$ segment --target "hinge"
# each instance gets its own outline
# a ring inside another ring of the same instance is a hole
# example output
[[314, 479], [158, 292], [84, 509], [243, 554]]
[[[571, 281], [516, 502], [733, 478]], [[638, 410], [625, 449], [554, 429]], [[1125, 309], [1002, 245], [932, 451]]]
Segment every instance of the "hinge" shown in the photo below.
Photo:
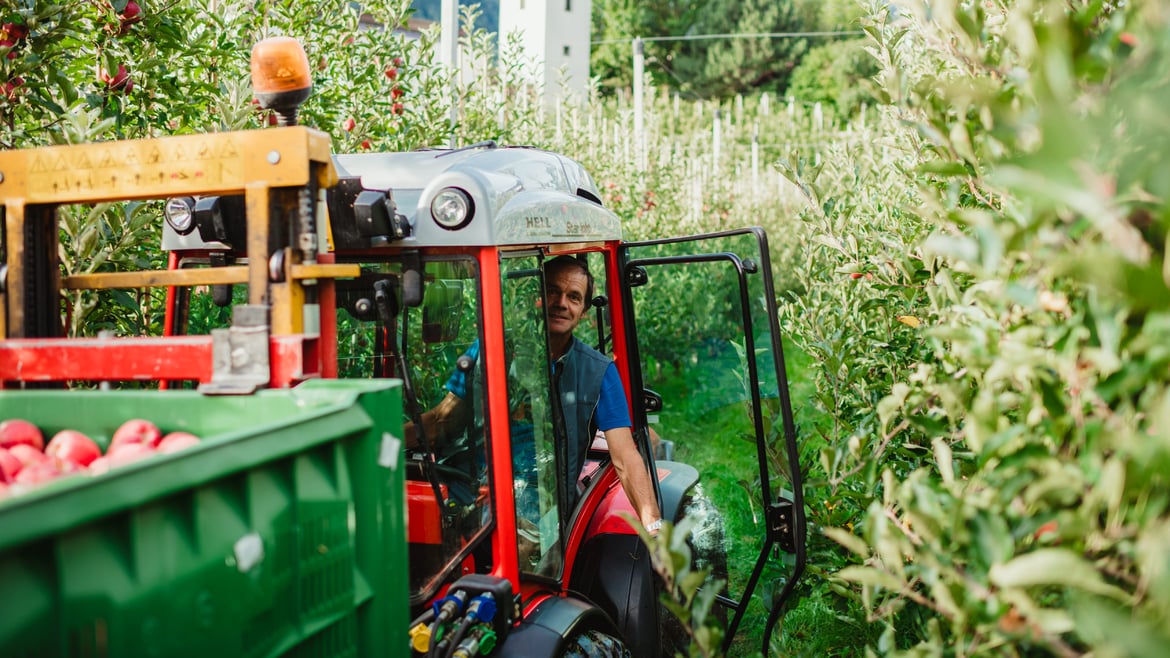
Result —
[[768, 523], [768, 539], [773, 542], [782, 550], [787, 553], [795, 553], [794, 512], [792, 500], [783, 498], [770, 504], [767, 515]]
[[238, 305], [233, 308], [233, 323], [229, 329], [212, 329], [213, 365], [211, 381], [200, 385], [199, 392], [214, 395], [244, 395], [253, 393], [270, 382], [268, 305]]

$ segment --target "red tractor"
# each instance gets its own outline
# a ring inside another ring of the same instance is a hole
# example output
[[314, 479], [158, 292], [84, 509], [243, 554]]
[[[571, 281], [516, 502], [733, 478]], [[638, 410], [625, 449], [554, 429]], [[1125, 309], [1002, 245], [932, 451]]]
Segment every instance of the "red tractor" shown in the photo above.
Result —
[[[266, 130], [144, 141], [133, 149], [138, 158], [159, 157], [132, 174], [123, 162], [86, 184], [108, 187], [102, 197], [163, 199], [167, 208], [162, 247], [170, 252], [170, 270], [119, 280], [118, 274], [60, 277], [50, 205], [78, 201], [69, 176], [29, 204], [41, 213], [32, 218], [9, 212], [7, 328], [0, 370], [9, 387], [45, 380], [157, 380], [169, 389], [195, 388], [209, 395], [241, 395], [321, 378], [402, 380], [404, 427], [425, 428], [424, 416], [458, 385], [467, 413], [442, 442], [388, 435], [379, 459], [403, 459], [409, 563], [392, 565], [409, 584], [412, 650], [418, 655], [670, 655], [686, 648], [690, 638], [660, 602], [661, 586], [602, 438], [590, 445], [576, 482], [567, 482], [561, 406], [550, 369], [544, 304], [545, 264], [566, 254], [588, 265], [596, 284], [577, 338], [614, 359], [627, 395], [634, 434], [664, 519], [684, 525], [696, 566], [711, 569], [716, 614], [726, 621], [725, 649], [758, 650], [737, 637], [763, 638], [763, 651], [804, 567], [805, 528], [800, 473], [766, 234], [758, 227], [641, 242], [623, 242], [620, 218], [603, 206], [597, 185], [582, 165], [557, 153], [485, 142], [457, 149], [330, 155], [327, 137], [309, 128], [288, 126]], [[63, 288], [112, 288], [161, 285], [168, 290], [164, 337], [106, 339], [101, 350], [61, 338], [59, 309], [49, 301]], [[12, 242], [14, 226], [26, 239]]]

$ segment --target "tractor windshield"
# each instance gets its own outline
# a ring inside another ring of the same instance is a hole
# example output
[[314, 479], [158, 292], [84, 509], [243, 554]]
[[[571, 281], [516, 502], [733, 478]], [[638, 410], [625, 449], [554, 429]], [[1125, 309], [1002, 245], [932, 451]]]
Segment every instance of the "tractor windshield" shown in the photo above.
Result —
[[[479, 273], [474, 261], [463, 257], [363, 264], [360, 279], [338, 282], [338, 375], [343, 378], [404, 377], [409, 383], [403, 421], [407, 452], [407, 501], [409, 516], [411, 601], [426, 601], [474, 552], [477, 564], [490, 562], [490, 551], [483, 540], [493, 518], [487, 467], [482, 362], [479, 358]], [[413, 281], [421, 281], [421, 302], [417, 307], [404, 304]]]

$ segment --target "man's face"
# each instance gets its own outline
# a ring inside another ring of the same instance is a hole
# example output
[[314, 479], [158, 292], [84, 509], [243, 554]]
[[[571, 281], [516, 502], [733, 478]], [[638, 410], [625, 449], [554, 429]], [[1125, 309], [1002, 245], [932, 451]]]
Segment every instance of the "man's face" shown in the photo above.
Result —
[[549, 334], [555, 338], [562, 338], [572, 333], [581, 320], [585, 310], [588, 279], [585, 273], [575, 268], [564, 268], [549, 274], [546, 278], [545, 304], [547, 311]]

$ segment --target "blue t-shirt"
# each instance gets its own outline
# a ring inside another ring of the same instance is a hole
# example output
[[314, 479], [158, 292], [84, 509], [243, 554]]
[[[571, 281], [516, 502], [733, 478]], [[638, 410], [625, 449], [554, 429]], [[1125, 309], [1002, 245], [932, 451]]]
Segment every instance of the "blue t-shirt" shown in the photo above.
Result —
[[[594, 420], [599, 430], [606, 431], [617, 428], [632, 426], [627, 405], [622, 381], [614, 363], [610, 362], [604, 374], [598, 404], [594, 414]], [[467, 399], [467, 378], [463, 371], [456, 370], [450, 377], [445, 386], [448, 391], [461, 399]], [[480, 344], [477, 338], [463, 354], [474, 361], [478, 359]]]

